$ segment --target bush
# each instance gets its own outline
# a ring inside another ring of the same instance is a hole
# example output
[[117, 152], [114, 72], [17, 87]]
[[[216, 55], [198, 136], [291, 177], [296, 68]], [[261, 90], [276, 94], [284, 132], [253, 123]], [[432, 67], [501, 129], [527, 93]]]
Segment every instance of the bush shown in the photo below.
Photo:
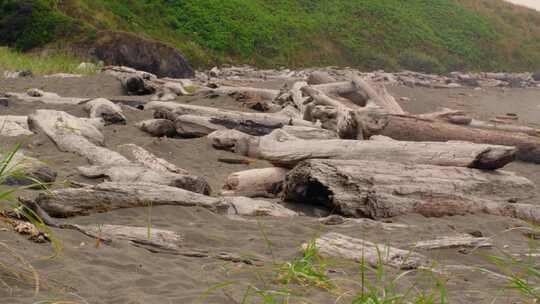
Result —
[[405, 69], [427, 73], [436, 74], [441, 74], [446, 72], [445, 67], [435, 58], [424, 53], [411, 50], [407, 50], [399, 56], [398, 62], [401, 67]]
[[0, 0], [0, 43], [16, 47], [16, 49], [25, 51], [48, 43], [54, 41], [60, 37], [69, 33], [75, 28], [75, 24], [73, 20], [53, 8], [56, 2], [45, 0]]

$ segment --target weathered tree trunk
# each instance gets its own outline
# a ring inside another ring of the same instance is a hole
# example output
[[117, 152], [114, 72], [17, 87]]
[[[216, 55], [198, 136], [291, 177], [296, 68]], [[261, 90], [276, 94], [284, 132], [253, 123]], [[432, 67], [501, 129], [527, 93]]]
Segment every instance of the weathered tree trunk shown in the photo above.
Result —
[[164, 159], [158, 157], [141, 147], [134, 144], [125, 144], [118, 147], [119, 152], [133, 162], [141, 165], [149, 169], [159, 172], [173, 173], [185, 175], [189, 175], [190, 174], [187, 170], [180, 168]]
[[177, 135], [175, 125], [173, 121], [166, 119], [150, 119], [137, 123], [136, 126], [143, 131], [148, 133], [156, 137], [173, 137]]
[[[321, 255], [326, 256], [348, 259], [358, 262], [365, 262], [373, 267], [377, 267], [381, 264], [388, 265], [402, 270], [415, 269], [426, 267], [430, 267], [431, 261], [426, 257], [420, 254], [410, 251], [400, 249], [383, 244], [377, 244], [343, 235], [338, 233], [328, 233], [323, 235], [315, 240], [315, 245]], [[305, 247], [310, 245], [304, 244]]]
[[466, 168], [423, 165], [407, 165], [395, 163], [372, 161], [346, 160], [309, 160], [300, 164], [290, 171], [284, 184], [284, 196], [286, 200], [324, 205], [342, 214], [355, 217], [386, 218], [411, 213], [418, 213], [428, 216], [456, 215], [482, 213], [510, 216], [521, 219], [537, 221], [540, 217], [540, 207], [517, 202], [535, 197], [535, 186], [527, 179], [508, 172], [496, 171], [484, 171]]
[[316, 85], [330, 83], [336, 82], [336, 79], [327, 73], [325, 72], [320, 71], [316, 71], [312, 73], [311, 73], [308, 78], [307, 80], [307, 84], [312, 85]]
[[384, 113], [377, 111], [366, 111], [358, 114], [358, 119], [362, 121], [363, 133], [368, 137], [372, 135], [382, 135], [390, 137], [397, 140], [412, 141], [450, 141], [454, 140], [496, 145], [515, 146], [518, 150], [516, 155], [518, 159], [529, 162], [540, 163], [540, 137], [532, 136], [525, 134], [491, 130], [483, 130], [442, 122], [427, 120], [412, 116], [402, 115], [393, 115]]
[[273, 100], [277, 98], [279, 94], [279, 90], [266, 89], [249, 87], [240, 87], [220, 86], [217, 88], [208, 88], [200, 89], [197, 94], [208, 96], [230, 96], [238, 100]]
[[36, 202], [41, 208], [53, 217], [69, 217], [111, 211], [117, 209], [137, 207], [158, 206], [164, 205], [187, 206], [185, 207], [196, 206], [203, 207], [215, 212], [227, 213], [230, 206], [219, 198], [215, 198], [173, 187], [151, 183], [123, 183], [105, 182], [92, 187], [61, 189], [39, 194]]
[[392, 114], [405, 114], [405, 112], [392, 95], [390, 95], [384, 86], [371, 83], [371, 84], [357, 76], [353, 76], [352, 81], [357, 90], [362, 92], [366, 95], [367, 99], [364, 106], [374, 105], [379, 107], [385, 111]]
[[128, 95], [150, 95], [156, 93], [160, 86], [156, 83], [157, 77], [150, 73], [140, 71], [130, 68], [126, 67], [114, 66], [108, 66], [103, 68], [103, 72], [107, 74], [111, 75], [115, 77], [121, 82], [123, 87], [125, 91]]
[[107, 124], [126, 124], [127, 119], [123, 113], [121, 107], [104, 98], [99, 98], [87, 102], [84, 107], [87, 112], [89, 112], [89, 118], [101, 118]]
[[272, 198], [276, 197], [281, 193], [283, 182], [288, 171], [287, 169], [272, 167], [271, 168], [257, 169], [250, 170], [233, 173], [228, 177], [221, 193], [222, 195], [227, 196], [263, 197]]
[[[464, 167], [493, 170], [500, 168], [514, 160], [516, 150], [512, 147], [478, 144], [466, 142], [411, 142], [388, 140], [371, 140], [365, 141], [336, 139], [318, 140], [303, 140], [297, 139], [280, 130], [276, 130], [270, 135], [256, 138], [254, 137], [238, 136], [233, 140], [228, 140], [229, 144], [234, 141], [235, 150], [249, 157], [264, 159], [278, 166], [291, 167], [306, 159], [323, 159], [368, 160], [389, 161], [401, 163]], [[211, 139], [215, 141], [220, 134], [214, 134]], [[226, 138], [229, 134], [223, 133]]]
[[293, 217], [299, 215], [295, 212], [286, 208], [279, 204], [263, 200], [257, 200], [246, 197], [240, 197], [223, 197], [222, 200], [228, 203], [230, 206], [228, 213], [229, 216], [259, 216], [284, 217]]

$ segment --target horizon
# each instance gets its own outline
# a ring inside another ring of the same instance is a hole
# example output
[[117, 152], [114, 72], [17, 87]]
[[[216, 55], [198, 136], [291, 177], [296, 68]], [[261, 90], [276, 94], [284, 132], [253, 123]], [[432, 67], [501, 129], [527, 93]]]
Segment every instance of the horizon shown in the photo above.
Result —
[[540, 11], [540, 0], [505, 0], [507, 1], [516, 4], [521, 5], [535, 9], [539, 11]]

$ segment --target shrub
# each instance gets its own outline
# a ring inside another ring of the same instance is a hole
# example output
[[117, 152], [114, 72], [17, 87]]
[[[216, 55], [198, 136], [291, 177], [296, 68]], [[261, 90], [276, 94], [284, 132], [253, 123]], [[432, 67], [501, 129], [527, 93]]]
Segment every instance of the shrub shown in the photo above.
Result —
[[399, 63], [401, 67], [405, 69], [427, 73], [436, 74], [441, 74], [445, 72], [445, 67], [435, 58], [424, 53], [411, 50], [407, 50], [399, 56]]

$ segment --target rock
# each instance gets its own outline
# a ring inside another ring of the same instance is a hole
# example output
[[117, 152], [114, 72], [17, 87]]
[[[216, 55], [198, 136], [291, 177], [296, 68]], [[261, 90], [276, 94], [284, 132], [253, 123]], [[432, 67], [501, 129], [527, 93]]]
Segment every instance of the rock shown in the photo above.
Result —
[[155, 74], [159, 77], [188, 78], [192, 78], [195, 76], [194, 72], [186, 58], [176, 49], [160, 42], [143, 38], [135, 34], [123, 32], [106, 31], [98, 33], [97, 41], [93, 42], [93, 47], [89, 55], [93, 56], [109, 65], [115, 65], [126, 66], [145, 71]]

